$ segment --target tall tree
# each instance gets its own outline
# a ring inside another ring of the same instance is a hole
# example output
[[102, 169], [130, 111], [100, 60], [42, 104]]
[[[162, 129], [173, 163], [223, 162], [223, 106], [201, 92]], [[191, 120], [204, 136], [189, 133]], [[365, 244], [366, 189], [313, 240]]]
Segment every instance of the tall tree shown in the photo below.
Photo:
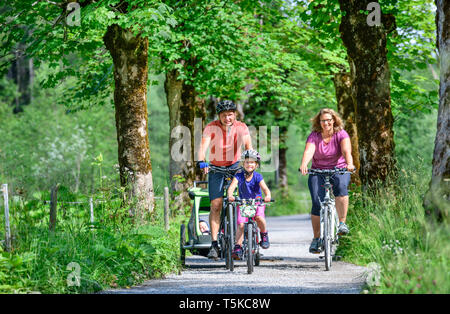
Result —
[[[60, 69], [55, 75], [51, 76], [43, 83], [43, 87], [52, 87], [68, 77], [76, 77], [75, 87], [66, 93], [65, 103], [79, 103], [74, 109], [84, 108], [94, 98], [101, 104], [101, 97], [110, 92], [111, 84], [114, 80], [114, 103], [116, 110], [116, 120], [120, 176], [122, 185], [128, 193], [127, 202], [132, 204], [137, 223], [141, 223], [146, 213], [153, 210], [153, 192], [148, 134], [147, 108], [148, 54], [149, 41], [153, 45], [170, 31], [170, 26], [175, 22], [170, 17], [169, 8], [159, 1], [149, 1], [135, 0], [125, 1], [111, 0], [99, 2], [90, 0], [85, 0], [78, 3], [70, 1], [56, 2], [34, 1], [36, 2], [10, 1], [7, 9], [0, 19], [0, 24], [3, 30], [2, 61], [0, 67], [3, 71], [14, 56], [10, 55], [11, 48], [24, 39], [27, 48], [22, 53], [34, 58], [36, 65], [43, 61], [48, 61], [51, 67]], [[33, 25], [33, 37], [26, 37], [21, 29], [25, 25]], [[74, 63], [69, 57], [69, 53], [79, 57]], [[114, 77], [109, 76], [114, 66]]]
[[118, 146], [118, 153], [120, 172], [120, 181], [122, 186], [126, 187], [128, 197], [136, 203], [137, 208], [133, 208], [139, 220], [143, 220], [146, 212], [153, 209], [153, 186], [148, 135], [147, 91], [148, 69], [148, 39], [140, 35], [136, 35], [129, 29], [124, 28], [116, 24], [111, 24], [104, 36], [105, 45], [113, 58], [115, 83], [114, 94], [115, 111]]
[[[241, 98], [246, 82], [245, 73], [255, 68], [255, 61], [258, 57], [258, 49], [261, 45], [259, 40], [255, 35], [255, 30], [259, 25], [253, 16], [253, 12], [240, 3], [225, 1], [167, 1], [173, 10], [173, 15], [177, 21], [177, 25], [172, 29], [172, 35], [165, 43], [160, 53], [161, 59], [161, 70], [166, 72], [165, 88], [170, 115], [170, 129], [174, 130], [180, 126], [186, 127], [190, 133], [190, 140], [185, 141], [188, 147], [184, 147], [185, 151], [176, 151], [184, 148], [179, 145], [181, 139], [176, 137], [170, 139], [169, 150], [171, 154], [170, 165], [170, 172], [172, 191], [175, 197], [177, 207], [191, 203], [186, 192], [188, 187], [192, 186], [194, 180], [199, 178], [203, 175], [195, 169], [195, 165], [197, 149], [194, 131], [200, 132], [206, 121], [206, 98], [224, 98], [233, 100], [238, 103]], [[200, 118], [203, 123], [194, 128], [194, 118]], [[181, 159], [179, 155], [185, 155]]]
[[439, 106], [437, 122], [437, 128], [433, 158], [432, 176], [429, 189], [424, 200], [424, 206], [429, 213], [435, 215], [439, 220], [448, 219], [450, 211], [450, 114], [450, 5], [449, 1], [441, 0], [436, 0], [436, 7], [437, 45], [439, 52], [440, 67]]
[[[352, 96], [352, 81], [349, 73], [341, 72], [335, 74], [333, 82], [334, 81], [338, 111], [344, 122], [345, 129], [350, 137], [352, 149], [352, 156], [356, 171], [359, 171], [360, 167], [360, 162], [357, 127], [355, 121], [355, 108], [354, 99]], [[351, 177], [351, 182], [360, 185], [361, 183], [358, 173], [357, 173]]]
[[352, 84], [354, 101], [356, 105], [356, 122], [358, 130], [358, 142], [361, 162], [360, 177], [364, 185], [369, 185], [378, 180], [385, 181], [390, 173], [394, 170], [394, 150], [393, 117], [391, 107], [390, 84], [390, 72], [387, 57], [387, 35], [396, 28], [394, 16], [379, 12], [381, 24], [375, 25], [368, 23], [368, 18], [363, 12], [367, 10], [369, 3], [379, 3], [368, 0], [339, 0], [340, 6], [343, 14], [340, 27], [341, 37], [346, 48], [353, 80]]
[[[434, 107], [434, 100], [436, 96], [432, 92], [424, 91], [420, 86], [422, 78], [415, 75], [411, 77], [408, 72], [432, 63], [433, 39], [432, 0], [411, 1], [399, 0], [379, 1], [384, 13], [394, 14], [397, 29], [386, 36], [385, 40], [387, 51], [386, 57], [389, 63], [389, 71], [392, 73], [390, 83], [391, 106], [394, 119], [406, 118], [410, 112], [416, 110], [427, 111]], [[306, 30], [313, 33], [304, 51], [310, 65], [324, 78], [328, 77], [333, 81], [338, 109], [346, 121], [346, 129], [352, 130], [352, 122], [356, 124], [357, 112], [357, 96], [352, 94], [357, 90], [352, 84], [356, 80], [353, 76], [356, 72], [352, 70], [352, 61], [347, 56], [348, 50], [341, 40], [332, 40], [331, 38], [340, 38], [340, 30], [343, 18], [347, 23], [350, 19], [348, 13], [342, 10], [338, 0], [316, 0], [310, 2], [306, 8], [298, 6], [299, 15], [306, 26]], [[346, 6], [356, 6], [359, 2], [361, 10], [354, 13], [359, 15], [361, 26], [367, 29], [361, 29], [358, 34], [363, 35], [365, 31], [371, 31], [366, 19], [369, 19], [374, 31], [383, 28], [372, 23], [376, 13], [373, 9], [367, 7], [368, 3], [376, 4], [375, 2], [345, 1]], [[365, 32], [366, 47], [375, 42], [370, 39], [370, 33]], [[348, 87], [340, 80], [349, 78], [348, 84], [351, 88], [349, 92], [342, 89]], [[374, 123], [379, 123], [381, 128], [385, 128], [383, 119], [374, 119]], [[353, 40], [351, 30], [347, 31], [349, 41]], [[361, 157], [361, 164], [366, 163], [366, 154]], [[356, 126], [356, 133], [361, 126], [366, 130], [366, 124]], [[348, 118], [351, 114], [355, 115], [353, 122]], [[354, 113], [350, 112], [353, 99]], [[357, 152], [358, 146], [353, 145], [353, 151]], [[387, 20], [380, 15], [382, 21]], [[352, 21], [357, 22], [352, 15]], [[374, 180], [381, 179], [375, 176]]]

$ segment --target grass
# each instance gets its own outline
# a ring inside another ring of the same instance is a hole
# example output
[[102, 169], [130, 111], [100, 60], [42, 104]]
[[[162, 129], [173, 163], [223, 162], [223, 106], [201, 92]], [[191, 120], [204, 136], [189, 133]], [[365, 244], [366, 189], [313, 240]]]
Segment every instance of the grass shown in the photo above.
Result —
[[282, 192], [280, 189], [275, 189], [272, 191], [272, 198], [275, 199], [275, 202], [266, 207], [265, 216], [272, 216], [293, 215], [298, 214], [309, 213], [311, 209], [311, 204], [309, 191], [305, 190], [296, 189], [295, 187], [290, 187], [287, 194]]
[[112, 288], [127, 287], [138, 284], [147, 279], [158, 278], [180, 269], [179, 256], [179, 241], [178, 218], [172, 219], [169, 231], [165, 231], [163, 225], [162, 202], [158, 202], [148, 224], [135, 228], [125, 209], [121, 209], [116, 199], [110, 199], [105, 203], [100, 203], [94, 209], [97, 220], [93, 229], [90, 226], [86, 206], [59, 208], [57, 229], [53, 232], [48, 231], [48, 206], [38, 201], [15, 203], [11, 208], [11, 213], [14, 239], [12, 253], [4, 252], [0, 247], [0, 293], [27, 293], [31, 292], [50, 293], [90, 293]]
[[351, 201], [347, 222], [351, 229], [351, 236], [346, 237], [340, 244], [337, 254], [342, 255], [346, 261], [365, 266], [371, 263], [379, 268], [379, 278], [374, 277], [365, 288], [364, 293], [450, 293], [450, 275], [449, 271], [450, 239], [448, 220], [438, 224], [433, 218], [425, 216], [422, 201], [423, 195], [427, 188], [430, 177], [429, 172], [425, 169], [410, 171], [402, 169], [399, 173], [395, 184], [389, 187], [380, 188], [376, 194], [370, 195], [364, 195], [357, 191], [352, 192], [350, 197]]

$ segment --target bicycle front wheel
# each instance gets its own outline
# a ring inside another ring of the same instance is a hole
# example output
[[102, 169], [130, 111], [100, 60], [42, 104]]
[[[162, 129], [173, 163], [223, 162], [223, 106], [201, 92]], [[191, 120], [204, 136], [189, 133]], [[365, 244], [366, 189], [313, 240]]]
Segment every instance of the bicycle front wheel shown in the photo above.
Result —
[[247, 260], [248, 274], [251, 274], [253, 271], [253, 264], [254, 260], [253, 247], [253, 225], [254, 224], [250, 223], [248, 224], [247, 225]]
[[232, 204], [228, 204], [227, 209], [227, 227], [228, 225], [227, 232], [227, 252], [226, 254], [229, 268], [230, 272], [234, 270], [234, 261], [232, 257], [232, 251], [234, 247], [234, 217], [233, 212], [234, 208]]
[[324, 243], [323, 243], [325, 259], [325, 267], [327, 271], [329, 271], [331, 267], [331, 247], [332, 231], [331, 216], [329, 210], [329, 208], [326, 208], [324, 212], [324, 235], [323, 239]]

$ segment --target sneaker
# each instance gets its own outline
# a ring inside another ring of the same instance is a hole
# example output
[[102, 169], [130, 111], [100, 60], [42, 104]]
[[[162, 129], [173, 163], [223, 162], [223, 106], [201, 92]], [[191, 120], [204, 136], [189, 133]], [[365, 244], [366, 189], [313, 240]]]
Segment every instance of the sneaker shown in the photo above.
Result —
[[232, 258], [235, 260], [241, 260], [242, 258], [242, 247], [240, 245], [236, 244], [233, 250], [232, 254]]
[[310, 253], [317, 254], [321, 253], [322, 249], [321, 248], [320, 238], [314, 238], [311, 243], [309, 250]]
[[213, 259], [217, 260], [219, 257], [219, 249], [217, 244], [212, 244], [209, 251], [207, 256], [209, 259]]
[[349, 232], [348, 226], [345, 223], [341, 222], [340, 223], [338, 229], [338, 235], [347, 235]]
[[268, 232], [262, 233], [261, 231], [260, 236], [261, 234], [261, 239], [260, 246], [264, 249], [268, 249], [270, 246], [268, 234]]

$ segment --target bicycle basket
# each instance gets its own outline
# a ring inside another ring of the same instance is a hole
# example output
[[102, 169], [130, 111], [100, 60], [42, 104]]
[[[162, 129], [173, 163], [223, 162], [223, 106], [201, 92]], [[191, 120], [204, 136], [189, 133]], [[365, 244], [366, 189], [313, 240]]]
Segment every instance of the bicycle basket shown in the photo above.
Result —
[[240, 206], [240, 212], [242, 217], [252, 218], [253, 217], [256, 215], [257, 205], [253, 204], [243, 204], [241, 205]]

